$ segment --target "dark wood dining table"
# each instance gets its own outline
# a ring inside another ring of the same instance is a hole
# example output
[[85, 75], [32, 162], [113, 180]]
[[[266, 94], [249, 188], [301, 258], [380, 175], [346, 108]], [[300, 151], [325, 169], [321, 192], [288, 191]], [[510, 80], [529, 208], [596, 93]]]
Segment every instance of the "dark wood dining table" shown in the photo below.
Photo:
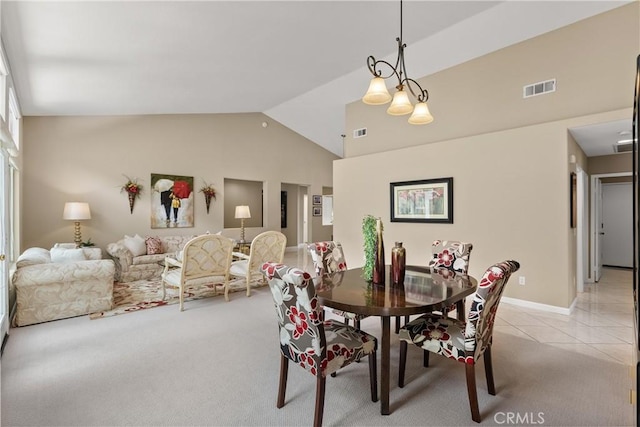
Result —
[[[381, 415], [390, 415], [389, 395], [390, 391], [390, 317], [406, 316], [422, 314], [442, 309], [460, 301], [475, 291], [478, 282], [473, 277], [454, 273], [448, 270], [437, 270], [432, 274], [429, 268], [418, 266], [407, 266], [403, 284], [392, 284], [388, 275], [385, 284], [375, 284], [364, 279], [362, 267], [324, 276], [317, 279], [316, 290], [319, 301], [324, 306], [358, 314], [381, 317], [382, 332], [380, 354], [380, 385]], [[386, 266], [386, 271], [390, 272], [390, 267]]]

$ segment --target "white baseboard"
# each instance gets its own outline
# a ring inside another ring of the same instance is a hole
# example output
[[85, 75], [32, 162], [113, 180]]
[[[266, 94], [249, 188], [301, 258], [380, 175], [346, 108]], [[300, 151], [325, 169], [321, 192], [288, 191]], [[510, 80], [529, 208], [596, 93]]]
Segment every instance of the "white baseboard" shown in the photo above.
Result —
[[544, 311], [567, 315], [570, 315], [574, 310], [577, 299], [574, 300], [569, 308], [566, 308], [539, 303], [529, 301], [506, 297], [503, 296], [501, 299], [502, 302], [512, 305]]

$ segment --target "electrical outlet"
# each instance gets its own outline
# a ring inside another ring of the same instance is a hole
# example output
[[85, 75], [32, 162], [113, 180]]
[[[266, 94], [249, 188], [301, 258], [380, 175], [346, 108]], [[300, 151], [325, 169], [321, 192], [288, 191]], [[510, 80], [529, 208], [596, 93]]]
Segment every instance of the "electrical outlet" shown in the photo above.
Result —
[[519, 276], [519, 285], [525, 285], [526, 281], [525, 280], [525, 276]]

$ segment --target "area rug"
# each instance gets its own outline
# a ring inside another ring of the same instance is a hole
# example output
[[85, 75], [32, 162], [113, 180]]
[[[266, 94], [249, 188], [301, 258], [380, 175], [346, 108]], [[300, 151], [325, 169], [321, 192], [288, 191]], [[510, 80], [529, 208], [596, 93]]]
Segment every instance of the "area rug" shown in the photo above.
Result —
[[[179, 303], [178, 289], [167, 287], [166, 292], [166, 298], [162, 300], [162, 281], [158, 280], [142, 280], [130, 282], [115, 282], [113, 290], [114, 304], [111, 310], [93, 313], [89, 315], [90, 320], [107, 317], [168, 305]], [[224, 299], [224, 292], [221, 284], [209, 284], [186, 288], [184, 302], [219, 296]], [[246, 291], [246, 284], [245, 279], [229, 281], [229, 293], [242, 291]], [[252, 282], [252, 288], [264, 286], [263, 280]]]

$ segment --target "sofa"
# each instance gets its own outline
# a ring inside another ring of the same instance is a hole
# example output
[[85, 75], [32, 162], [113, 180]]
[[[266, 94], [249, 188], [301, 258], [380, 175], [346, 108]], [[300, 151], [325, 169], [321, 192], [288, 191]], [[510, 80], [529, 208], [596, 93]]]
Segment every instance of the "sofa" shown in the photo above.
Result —
[[78, 316], [111, 309], [113, 304], [113, 289], [115, 266], [111, 260], [101, 259], [101, 251], [95, 248], [77, 249], [73, 248], [55, 247], [50, 250], [42, 248], [29, 248], [20, 255], [11, 276], [12, 285], [16, 288], [17, 309], [13, 322], [14, 326], [24, 326], [54, 320]]
[[159, 279], [164, 268], [163, 264], [165, 257], [169, 256], [175, 258], [189, 240], [193, 239], [197, 235], [175, 236], [151, 236], [143, 237], [136, 234], [135, 236], [126, 236], [118, 242], [107, 244], [106, 251], [115, 264], [115, 282], [129, 282], [139, 280]]

